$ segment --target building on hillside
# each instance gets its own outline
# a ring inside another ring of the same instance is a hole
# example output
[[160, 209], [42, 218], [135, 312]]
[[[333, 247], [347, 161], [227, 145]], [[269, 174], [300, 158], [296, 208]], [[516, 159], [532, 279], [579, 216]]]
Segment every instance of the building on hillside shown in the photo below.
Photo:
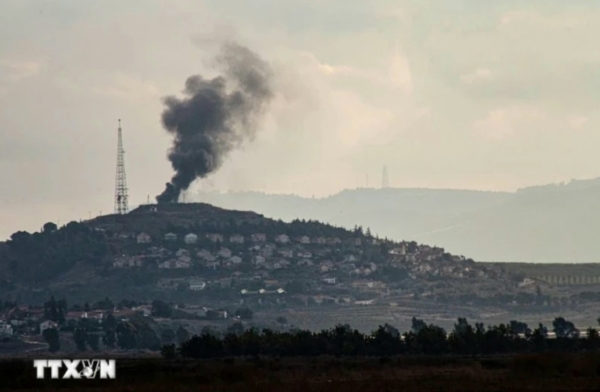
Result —
[[253, 260], [253, 264], [257, 265], [257, 266], [265, 264], [266, 260], [264, 256], [258, 255], [256, 255]]
[[214, 242], [223, 242], [223, 235], [214, 233], [210, 233], [205, 236], [211, 241]]
[[184, 238], [184, 242], [188, 244], [194, 244], [197, 242], [198, 238], [198, 236], [197, 235], [193, 233], [188, 233]]
[[389, 254], [396, 255], [406, 255], [406, 248], [403, 244], [401, 247], [395, 248], [389, 251]]
[[305, 235], [304, 236], [298, 237], [297, 240], [299, 243], [304, 244], [310, 244], [311, 242], [310, 237], [309, 237]]
[[288, 258], [292, 258], [293, 256], [293, 250], [289, 249], [280, 249], [279, 251], [278, 249], [278, 254], [284, 257]]
[[13, 334], [13, 329], [11, 325], [3, 322], [0, 322], [0, 336], [9, 336]]
[[254, 233], [256, 234], [252, 234], [251, 237], [252, 242], [265, 242], [267, 238], [266, 234], [262, 233]]
[[150, 243], [152, 240], [151, 236], [148, 234], [144, 232], [137, 234], [137, 243], [143, 244], [148, 243]]
[[318, 237], [314, 239], [313, 238], [313, 243], [314, 243], [318, 244], [323, 245], [327, 243], [327, 240], [323, 237]]
[[164, 240], [169, 241], [176, 241], [177, 239], [177, 235], [174, 233], [168, 233], [164, 235]]
[[340, 244], [341, 242], [341, 240], [340, 239], [336, 237], [332, 237], [327, 239], [327, 244], [333, 245], [336, 244]]
[[354, 238], [354, 240], [353, 241], [355, 246], [361, 246], [362, 242], [361, 238]]
[[275, 248], [272, 246], [267, 244], [260, 249], [259, 254], [264, 257], [270, 257], [273, 255]]
[[336, 284], [336, 278], [334, 277], [325, 277], [327, 278], [323, 278], [323, 282], [327, 284]]
[[230, 249], [226, 248], [221, 248], [218, 253], [218, 255], [224, 258], [229, 258], [232, 256], [232, 252]]
[[234, 243], [243, 244], [244, 242], [244, 236], [243, 236], [239, 234], [235, 234], [231, 236], [230, 237], [229, 239], [230, 243]]
[[240, 256], [232, 256], [229, 260], [232, 264], [237, 265], [241, 264], [243, 260], [242, 259]]
[[275, 242], [285, 244], [289, 243], [289, 236], [288, 236], [284, 234], [280, 234], [275, 237]]
[[296, 252], [296, 255], [301, 258], [310, 258], [312, 257], [312, 253], [308, 251], [302, 250]]
[[193, 280], [189, 282], [189, 289], [193, 291], [200, 291], [206, 288], [206, 283], [205, 281], [197, 280]]

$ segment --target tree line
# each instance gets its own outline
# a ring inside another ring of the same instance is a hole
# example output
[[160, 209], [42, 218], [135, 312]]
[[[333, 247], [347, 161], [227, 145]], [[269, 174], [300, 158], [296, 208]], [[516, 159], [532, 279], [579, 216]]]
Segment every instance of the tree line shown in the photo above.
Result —
[[530, 329], [524, 322], [515, 321], [505, 324], [485, 327], [482, 323], [470, 324], [466, 318], [459, 318], [450, 333], [437, 326], [413, 317], [411, 330], [402, 334], [393, 326], [386, 324], [369, 334], [364, 334], [346, 325], [338, 325], [331, 329], [318, 332], [299, 330], [280, 332], [269, 330], [243, 329], [235, 331], [231, 327], [224, 333], [204, 333], [192, 337], [178, 346], [174, 344], [163, 345], [161, 349], [162, 355], [167, 358], [179, 356], [186, 358], [214, 358], [230, 356], [318, 356], [322, 355], [345, 356], [439, 355], [449, 354], [464, 355], [483, 355], [553, 351], [575, 351], [600, 349], [600, 337], [596, 329], [589, 328], [585, 337], [580, 337], [580, 332], [570, 321], [558, 316], [553, 322], [554, 339], [548, 338], [548, 328], [540, 323], [536, 329]]

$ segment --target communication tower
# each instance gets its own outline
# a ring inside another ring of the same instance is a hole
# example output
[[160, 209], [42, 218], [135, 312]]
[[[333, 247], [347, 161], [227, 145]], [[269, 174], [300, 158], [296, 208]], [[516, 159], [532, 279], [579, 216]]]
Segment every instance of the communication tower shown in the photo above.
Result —
[[117, 158], [116, 172], [115, 195], [115, 214], [126, 214], [128, 211], [128, 192], [126, 182], [126, 177], [124, 159], [124, 153], [122, 138], [121, 120], [119, 118], [118, 123], [118, 135]]

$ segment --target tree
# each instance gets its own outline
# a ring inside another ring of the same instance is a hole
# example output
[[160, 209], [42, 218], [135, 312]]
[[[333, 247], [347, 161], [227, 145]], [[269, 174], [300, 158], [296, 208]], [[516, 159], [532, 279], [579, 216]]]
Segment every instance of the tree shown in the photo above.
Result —
[[75, 328], [73, 335], [74, 340], [78, 350], [81, 351], [86, 351], [86, 346], [88, 339], [87, 329], [82, 326], [78, 326], [80, 327]]
[[176, 338], [179, 345], [180, 345], [184, 342], [190, 339], [190, 335], [188, 331], [183, 326], [179, 326], [179, 327], [176, 332]]
[[138, 343], [138, 334], [136, 329], [134, 325], [129, 322], [121, 322], [117, 325], [116, 329], [117, 343], [121, 349], [129, 350], [137, 347]]
[[413, 317], [411, 323], [412, 321], [412, 324], [411, 331], [416, 334], [418, 334], [423, 328], [427, 327], [427, 325], [422, 319], [418, 319], [415, 317]]
[[553, 322], [553, 330], [557, 337], [573, 337], [578, 335], [579, 331], [575, 327], [573, 323], [567, 320], [562, 317], [557, 317]]
[[100, 339], [98, 334], [94, 333], [90, 333], [87, 337], [87, 342], [89, 346], [93, 351], [97, 352], [100, 350], [99, 343]]
[[173, 310], [171, 306], [165, 302], [160, 300], [155, 300], [153, 301], [152, 302], [152, 315], [155, 317], [159, 317], [166, 318], [171, 317]]
[[253, 318], [253, 314], [252, 310], [247, 307], [243, 308], [238, 309], [235, 313], [235, 317], [236, 316], [240, 317], [240, 319], [245, 320], [249, 320]]
[[173, 343], [175, 341], [176, 337], [176, 332], [171, 328], [166, 328], [161, 331], [161, 341], [164, 345], [168, 345]]
[[56, 328], [48, 328], [43, 331], [43, 337], [46, 342], [49, 346], [49, 352], [56, 352], [60, 350], [60, 343], [59, 334]]
[[47, 222], [49, 223], [44, 224], [42, 230], [44, 234], [49, 234], [56, 231], [58, 228], [56, 224], [51, 222]]

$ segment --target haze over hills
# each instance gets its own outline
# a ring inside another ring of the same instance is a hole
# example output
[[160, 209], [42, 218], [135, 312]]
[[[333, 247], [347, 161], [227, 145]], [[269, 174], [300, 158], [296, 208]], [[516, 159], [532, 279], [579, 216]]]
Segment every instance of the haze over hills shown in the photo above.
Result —
[[568, 263], [577, 262], [596, 262], [600, 252], [600, 244], [596, 239], [596, 233], [600, 231], [600, 178], [588, 180], [573, 180], [567, 183], [528, 187], [512, 192], [499, 192], [443, 189], [363, 188], [344, 191], [326, 198], [308, 198], [292, 195], [272, 195], [256, 192], [237, 192], [233, 193], [203, 192], [196, 195], [197, 200], [225, 208], [252, 210], [270, 217], [287, 221], [298, 218], [313, 219], [349, 228], [359, 225], [370, 228], [374, 233], [397, 240], [411, 240], [443, 247], [452, 253], [465, 255], [479, 261], [506, 261]]

